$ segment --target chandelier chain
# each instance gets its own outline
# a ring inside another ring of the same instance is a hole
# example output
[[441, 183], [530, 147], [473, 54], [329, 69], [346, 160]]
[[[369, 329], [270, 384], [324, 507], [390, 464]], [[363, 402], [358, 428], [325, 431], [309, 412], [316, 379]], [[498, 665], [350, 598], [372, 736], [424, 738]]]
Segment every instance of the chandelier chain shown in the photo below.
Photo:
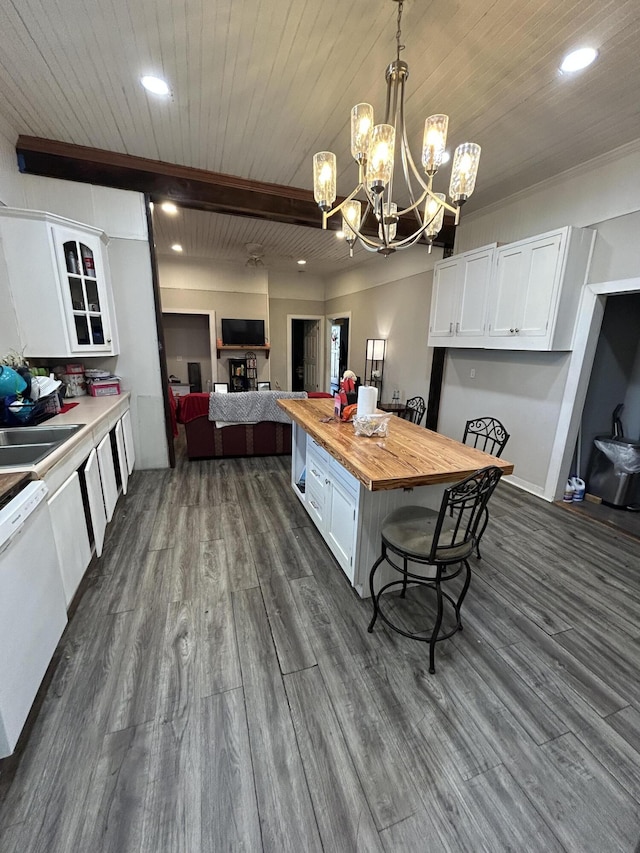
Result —
[[401, 39], [402, 35], [401, 30], [401, 22], [404, 4], [403, 0], [397, 0], [398, 4], [397, 25], [397, 30], [395, 35], [397, 46], [397, 60], [399, 61], [400, 56], [400, 52], [405, 49], [405, 45], [401, 43]]

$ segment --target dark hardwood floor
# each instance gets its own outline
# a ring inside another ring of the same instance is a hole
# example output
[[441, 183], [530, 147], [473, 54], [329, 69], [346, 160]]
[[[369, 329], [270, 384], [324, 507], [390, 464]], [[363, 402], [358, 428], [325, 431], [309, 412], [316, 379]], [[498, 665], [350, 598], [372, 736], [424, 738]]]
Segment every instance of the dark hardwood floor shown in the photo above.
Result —
[[[575, 851], [581, 853], [633, 852], [640, 837], [640, 544], [580, 515], [562, 510], [505, 485], [499, 488], [463, 612], [465, 630], [437, 647], [437, 673], [430, 676], [424, 647], [376, 625], [373, 635], [366, 632], [371, 604], [356, 597], [289, 487], [289, 458], [186, 462], [172, 472], [135, 472], [130, 493], [120, 500], [102, 558], [91, 565], [87, 583], [57, 653], [53, 672], [16, 758], [0, 764], [0, 850], [4, 853], [98, 853], [216, 853], [224, 851], [470, 851]], [[414, 620], [424, 602], [409, 592], [406, 620]]]

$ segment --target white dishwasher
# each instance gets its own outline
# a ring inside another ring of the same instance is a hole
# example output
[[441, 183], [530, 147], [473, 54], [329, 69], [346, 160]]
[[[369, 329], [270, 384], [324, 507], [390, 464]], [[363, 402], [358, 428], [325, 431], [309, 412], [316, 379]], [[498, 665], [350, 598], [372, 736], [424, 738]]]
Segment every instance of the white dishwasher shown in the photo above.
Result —
[[33, 481], [25, 487], [0, 510], [0, 758], [10, 755], [14, 749], [50, 661], [67, 622], [65, 599], [49, 510], [46, 499], [48, 488], [42, 481]]

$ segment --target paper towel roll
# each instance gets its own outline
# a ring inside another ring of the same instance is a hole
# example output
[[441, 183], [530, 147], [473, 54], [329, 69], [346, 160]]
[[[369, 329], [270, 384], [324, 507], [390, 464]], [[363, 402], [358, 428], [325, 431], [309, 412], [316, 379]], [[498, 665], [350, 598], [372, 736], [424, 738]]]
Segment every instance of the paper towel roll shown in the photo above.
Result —
[[357, 405], [357, 412], [358, 416], [369, 415], [374, 413], [376, 408], [378, 392], [377, 388], [369, 386], [360, 386], [358, 390]]

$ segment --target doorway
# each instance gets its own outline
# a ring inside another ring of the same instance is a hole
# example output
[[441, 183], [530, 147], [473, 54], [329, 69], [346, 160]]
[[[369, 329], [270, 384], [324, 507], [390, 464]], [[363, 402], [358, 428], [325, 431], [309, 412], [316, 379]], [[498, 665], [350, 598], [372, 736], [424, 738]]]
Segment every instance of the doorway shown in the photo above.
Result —
[[349, 336], [350, 316], [339, 316], [341, 317], [330, 318], [330, 361], [329, 368], [330, 390], [332, 394], [338, 392], [340, 380], [348, 366], [350, 335]]
[[203, 391], [210, 387], [217, 378], [215, 374], [215, 312], [183, 310], [174, 311], [164, 311], [162, 315], [168, 373], [172, 381], [191, 386], [191, 391]]
[[319, 390], [322, 363], [320, 355], [321, 345], [321, 317], [290, 317], [289, 338], [290, 342], [289, 375], [289, 383], [292, 391], [302, 391], [313, 392]]

